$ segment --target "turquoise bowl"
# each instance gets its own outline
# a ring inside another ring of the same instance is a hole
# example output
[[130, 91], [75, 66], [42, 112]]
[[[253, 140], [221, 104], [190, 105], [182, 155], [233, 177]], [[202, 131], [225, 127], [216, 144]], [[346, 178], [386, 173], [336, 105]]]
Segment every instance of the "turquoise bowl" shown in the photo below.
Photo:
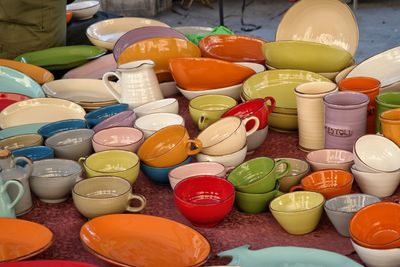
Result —
[[154, 167], [141, 163], [141, 169], [144, 174], [152, 181], [156, 183], [163, 184], [168, 184], [169, 186], [169, 180], [168, 173], [173, 169], [178, 167], [189, 163], [192, 161], [192, 157], [187, 157], [186, 160], [176, 165], [171, 166], [162, 168]]

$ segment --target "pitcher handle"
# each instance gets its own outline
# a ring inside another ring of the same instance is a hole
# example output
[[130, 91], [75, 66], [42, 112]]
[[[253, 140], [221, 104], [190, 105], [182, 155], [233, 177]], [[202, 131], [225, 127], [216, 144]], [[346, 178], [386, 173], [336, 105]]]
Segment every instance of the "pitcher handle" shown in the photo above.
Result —
[[22, 156], [18, 156], [13, 158], [15, 163], [19, 161], [19, 160], [22, 161], [26, 162], [26, 166], [25, 164], [24, 169], [28, 170], [27, 171], [29, 177], [30, 176], [33, 170], [33, 167], [32, 160], [26, 157]]
[[121, 97], [120, 93], [115, 90], [115, 89], [111, 84], [109, 80], [109, 77], [117, 77], [119, 81], [121, 78], [117, 73], [113, 72], [107, 72], [103, 75], [102, 79], [104, 84], [110, 93], [117, 101], [121, 103]]
[[[276, 102], [274, 98], [272, 96], [268, 96], [263, 99], [264, 101], [267, 106], [269, 113], [273, 112], [273, 110], [274, 110], [276, 106]], [[266, 102], [269, 101], [271, 102], [271, 104], [269, 107]]]
[[[186, 145], [186, 151], [187, 155], [192, 156], [190, 155], [195, 155], [199, 153], [203, 147], [202, 143], [199, 139], [195, 138], [196, 139], [191, 139], [187, 140]], [[196, 148], [194, 149], [190, 148], [192, 147], [192, 144], [194, 144]]]
[[246, 126], [248, 122], [253, 120], [254, 121], [254, 125], [252, 129], [251, 129], [246, 132], [246, 136], [250, 136], [251, 135], [255, 132], [256, 132], [258, 128], [260, 123], [258, 118], [254, 116], [249, 116], [251, 117], [248, 117], [242, 120], [243, 124]]
[[22, 183], [16, 180], [8, 180], [8, 181], [4, 183], [3, 191], [5, 192], [7, 189], [9, 185], [15, 184], [18, 188], [18, 193], [16, 197], [13, 202], [9, 204], [8, 208], [10, 209], [14, 208], [14, 207], [19, 201], [22, 197], [24, 193], [24, 189]]
[[135, 212], [139, 212], [143, 210], [145, 208], [147, 201], [145, 197], [143, 195], [130, 193], [128, 200], [130, 201], [134, 199], [136, 199], [140, 201], [141, 203], [139, 207], [133, 207], [128, 204], [128, 206], [126, 208], [127, 211], [135, 213]]
[[277, 180], [287, 175], [291, 170], [291, 166], [289, 161], [285, 160], [277, 160], [275, 164], [276, 164], [276, 167], [274, 168], [278, 168], [278, 165], [283, 165], [281, 164], [285, 165], [285, 169], [282, 172], [276, 173], [276, 178]]

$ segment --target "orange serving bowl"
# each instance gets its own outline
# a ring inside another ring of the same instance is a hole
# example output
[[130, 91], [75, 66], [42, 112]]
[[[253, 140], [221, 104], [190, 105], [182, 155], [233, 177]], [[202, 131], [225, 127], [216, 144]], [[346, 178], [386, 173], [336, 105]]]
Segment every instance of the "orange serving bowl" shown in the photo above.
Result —
[[381, 202], [364, 207], [358, 211], [351, 220], [349, 228], [351, 237], [355, 242], [364, 247], [375, 249], [385, 249], [400, 248], [400, 204], [388, 202]]
[[0, 66], [3, 66], [11, 68], [21, 72], [32, 78], [34, 80], [41, 85], [47, 82], [53, 81], [54, 77], [52, 73], [45, 69], [38, 66], [13, 60], [4, 59], [0, 59]]
[[265, 58], [262, 52], [262, 44], [267, 42], [263, 40], [258, 38], [248, 36], [236, 35], [211, 35], [204, 38], [199, 42], [199, 46], [203, 57], [215, 58], [218, 59], [233, 62], [250, 62], [262, 64], [265, 64]]
[[252, 69], [238, 64], [211, 58], [178, 58], [174, 59], [171, 59], [169, 63], [172, 75], [178, 86], [186, 90], [196, 91], [203, 90], [222, 88], [240, 84], [256, 72]]
[[175, 58], [196, 57], [200, 57], [201, 53], [199, 48], [191, 42], [183, 39], [167, 37], [161, 38], [153, 38], [144, 40], [133, 44], [126, 48], [120, 55], [117, 61], [119, 65], [133, 61], [140, 60], [150, 59], [155, 62], [155, 67], [154, 69], [160, 83], [165, 82], [172, 81], [172, 79], [169, 68], [169, 60]]
[[73, 12], [71, 11], [66, 11], [66, 20], [67, 24], [71, 21], [73, 14]]

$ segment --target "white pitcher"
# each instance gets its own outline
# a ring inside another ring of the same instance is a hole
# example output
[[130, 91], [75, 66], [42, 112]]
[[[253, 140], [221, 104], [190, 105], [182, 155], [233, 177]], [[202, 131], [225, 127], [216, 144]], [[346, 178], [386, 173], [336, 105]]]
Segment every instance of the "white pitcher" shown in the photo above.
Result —
[[[138, 61], [135, 61], [120, 65], [118, 67], [116, 72], [108, 72], [104, 74], [102, 79], [106, 87], [112, 95], [116, 98], [118, 102], [128, 104], [131, 109], [152, 101], [163, 99], [163, 95], [160, 89], [158, 81], [153, 69], [155, 63], [151, 60], [142, 60]], [[113, 76], [118, 78], [117, 88], [114, 88], [108, 79]]]

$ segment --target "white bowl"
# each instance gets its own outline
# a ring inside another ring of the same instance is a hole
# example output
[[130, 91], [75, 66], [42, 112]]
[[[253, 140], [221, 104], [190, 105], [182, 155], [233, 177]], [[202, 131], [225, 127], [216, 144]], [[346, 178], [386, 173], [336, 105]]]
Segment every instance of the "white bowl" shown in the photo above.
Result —
[[400, 183], [400, 171], [394, 172], [366, 172], [358, 170], [354, 164], [351, 169], [351, 171], [353, 174], [356, 182], [360, 188], [363, 193], [374, 195], [378, 197], [385, 197], [393, 195], [397, 188]]
[[151, 114], [156, 113], [167, 113], [178, 114], [179, 110], [179, 104], [176, 98], [167, 98], [165, 99], [158, 100], [150, 102], [149, 102], [134, 109], [134, 111], [138, 117], [140, 117]]
[[320, 149], [322, 150], [317, 150], [310, 152], [306, 155], [306, 160], [310, 165], [314, 171], [324, 170], [329, 169], [340, 169], [345, 171], [349, 171], [351, 167], [354, 163], [354, 158], [352, 153], [348, 151], [339, 149]]
[[358, 170], [368, 172], [393, 172], [400, 171], [400, 149], [395, 143], [388, 139], [382, 136], [369, 134], [359, 137], [353, 145], [354, 162]]
[[245, 158], [247, 154], [247, 143], [244, 147], [237, 151], [233, 153], [225, 155], [219, 156], [213, 156], [200, 153], [196, 155], [196, 158], [198, 162], [203, 162], [207, 161], [212, 162], [217, 162], [223, 164], [226, 168], [231, 168], [235, 167], [244, 162]]
[[369, 267], [398, 267], [400, 262], [400, 248], [388, 249], [374, 249], [363, 247], [357, 244], [352, 240], [351, 242], [353, 246], [358, 255], [365, 264]]
[[269, 126], [268, 125], [262, 129], [258, 130], [251, 135], [247, 136], [247, 144], [248, 154], [252, 153], [259, 147], [263, 144], [268, 134], [268, 128]]
[[140, 130], [144, 133], [145, 139], [146, 139], [151, 135], [157, 131], [165, 127], [172, 125], [180, 125], [185, 126], [184, 118], [179, 115], [170, 113], [154, 113], [152, 114], [146, 115], [141, 117], [136, 120], [134, 124], [134, 128], [136, 128]]
[[235, 85], [227, 87], [216, 89], [203, 90], [195, 91], [186, 90], [176, 86], [178, 90], [182, 93], [182, 95], [189, 100], [190, 100], [198, 96], [205, 95], [211, 95], [209, 94], [218, 95], [222, 95], [229, 96], [235, 99], [235, 100], [239, 100], [242, 87], [243, 84], [237, 84], [239, 85]]
[[80, 1], [82, 2], [77, 2], [69, 4], [65, 7], [67, 11], [72, 11], [74, 19], [81, 20], [83, 20], [88, 19], [92, 17], [96, 14], [100, 7], [100, 5], [99, 1]]

